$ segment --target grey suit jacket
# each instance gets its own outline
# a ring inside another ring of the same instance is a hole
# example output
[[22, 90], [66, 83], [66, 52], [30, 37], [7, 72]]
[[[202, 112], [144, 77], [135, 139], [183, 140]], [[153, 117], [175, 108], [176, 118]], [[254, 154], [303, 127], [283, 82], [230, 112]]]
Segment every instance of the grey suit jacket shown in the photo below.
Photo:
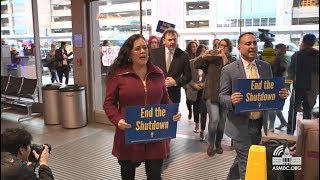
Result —
[[[220, 103], [227, 111], [227, 119], [226, 123], [225, 130], [226, 135], [233, 139], [238, 140], [247, 140], [248, 136], [248, 131], [249, 113], [247, 112], [245, 113], [235, 114], [234, 110], [235, 110], [231, 102], [231, 94], [236, 92], [237, 83], [237, 79], [242, 78], [246, 78], [245, 70], [241, 59], [234, 62], [223, 67], [221, 74], [220, 85], [219, 99]], [[260, 78], [272, 78], [272, 70], [270, 64], [266, 62], [260, 60], [256, 60], [258, 71]], [[263, 111], [263, 128], [266, 135], [267, 135], [268, 111]]]

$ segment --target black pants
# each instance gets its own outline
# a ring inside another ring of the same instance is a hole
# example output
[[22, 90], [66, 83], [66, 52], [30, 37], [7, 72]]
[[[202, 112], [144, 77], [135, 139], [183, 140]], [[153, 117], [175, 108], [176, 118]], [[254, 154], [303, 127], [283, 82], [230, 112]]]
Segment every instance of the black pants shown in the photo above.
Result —
[[65, 76], [66, 80], [65, 79], [65, 83], [67, 86], [69, 79], [69, 67], [67, 65], [63, 65], [63, 66], [58, 68], [57, 71], [59, 79], [59, 82], [62, 83], [63, 75]]
[[[190, 114], [191, 112], [192, 114], [192, 108], [193, 102], [186, 97], [186, 104]], [[187, 94], [187, 90], [185, 87], [185, 94]]]
[[197, 98], [195, 102], [192, 102], [193, 108], [194, 121], [195, 123], [199, 123], [199, 119], [201, 118], [201, 130], [205, 130], [206, 126], [207, 115], [207, 111], [205, 101], [202, 97], [203, 91], [204, 90], [200, 90], [199, 92], [198, 90]]
[[294, 134], [296, 127], [296, 122], [297, 110], [300, 106], [302, 103], [303, 113], [303, 119], [311, 119], [311, 109], [310, 104], [308, 101], [308, 94], [309, 92], [303, 89], [295, 89], [292, 95], [293, 95], [293, 99], [291, 96], [290, 100], [290, 105], [288, 115], [288, 121], [287, 130], [287, 134]]
[[[148, 160], [144, 161], [145, 163], [145, 169], [147, 177], [147, 180], [162, 180], [161, 176], [163, 160], [161, 159], [157, 159], [159, 160]], [[135, 178], [135, 168], [141, 165], [141, 162], [133, 162], [129, 160], [118, 160], [119, 165], [120, 163], [121, 169], [121, 174], [122, 180], [134, 180]]]

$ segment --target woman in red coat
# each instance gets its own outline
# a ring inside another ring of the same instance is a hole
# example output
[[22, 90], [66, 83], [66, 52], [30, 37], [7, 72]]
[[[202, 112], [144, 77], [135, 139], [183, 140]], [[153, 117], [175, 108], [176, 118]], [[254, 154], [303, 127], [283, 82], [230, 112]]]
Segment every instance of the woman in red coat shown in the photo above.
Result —
[[[128, 106], [166, 104], [171, 104], [165, 84], [165, 79], [161, 69], [148, 61], [148, 50], [145, 38], [142, 35], [136, 34], [128, 38], [120, 49], [118, 56], [113, 64], [111, 65], [106, 86], [106, 95], [104, 103], [104, 109], [106, 114], [110, 120], [116, 127], [116, 129], [112, 154], [118, 158], [118, 162], [121, 167], [121, 173], [122, 179], [133, 180], [135, 176], [135, 168], [139, 166], [141, 162], [145, 162], [147, 178], [148, 179], [156, 180], [161, 179], [161, 168], [164, 160], [169, 154], [169, 140], [164, 140], [155, 142], [135, 144], [125, 144], [124, 128], [131, 128], [131, 125], [126, 123], [125, 119], [125, 108]], [[173, 116], [173, 120], [176, 121], [180, 120], [181, 114], [179, 113]]]

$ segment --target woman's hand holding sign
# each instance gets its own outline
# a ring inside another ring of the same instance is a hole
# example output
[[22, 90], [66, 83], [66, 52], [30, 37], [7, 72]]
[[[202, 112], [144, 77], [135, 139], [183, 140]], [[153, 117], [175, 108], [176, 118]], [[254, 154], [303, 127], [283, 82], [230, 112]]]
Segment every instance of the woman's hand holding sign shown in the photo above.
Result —
[[181, 117], [181, 113], [179, 112], [173, 116], [173, 121], [180, 121]]
[[124, 119], [120, 119], [118, 123], [118, 127], [122, 130], [125, 130], [127, 128], [131, 128], [131, 125], [127, 123], [126, 123]]

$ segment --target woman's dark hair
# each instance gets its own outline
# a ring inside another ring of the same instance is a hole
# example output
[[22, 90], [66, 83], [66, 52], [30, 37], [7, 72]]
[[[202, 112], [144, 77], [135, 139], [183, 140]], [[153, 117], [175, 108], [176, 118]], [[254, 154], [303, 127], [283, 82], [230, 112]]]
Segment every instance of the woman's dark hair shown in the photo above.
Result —
[[1, 152], [9, 152], [14, 155], [17, 156], [20, 147], [21, 148], [27, 148], [27, 146], [31, 144], [32, 136], [28, 131], [23, 128], [7, 128], [1, 135]]
[[185, 50], [189, 55], [190, 59], [192, 59], [196, 57], [196, 55], [194, 54], [192, 54], [191, 47], [192, 44], [196, 44], [197, 47], [197, 43], [194, 41], [190, 41], [187, 45], [186, 50]]
[[202, 44], [201, 44], [197, 47], [196, 52], [196, 57], [198, 57], [202, 52], [202, 50], [204, 47], [207, 51], [208, 49], [208, 47]]
[[67, 43], [63, 41], [64, 42], [61, 42], [60, 48], [63, 46], [67, 44]]
[[223, 38], [225, 39], [221, 39], [219, 43], [219, 47], [221, 42], [221, 41], [225, 41], [227, 45], [227, 47], [229, 51], [229, 53], [231, 53], [233, 48], [233, 44], [231, 40], [227, 38]]
[[109, 73], [111, 73], [115, 70], [121, 67], [125, 67], [132, 63], [131, 59], [130, 58], [130, 53], [133, 48], [134, 42], [139, 39], [143, 39], [145, 42], [146, 40], [143, 35], [137, 34], [133, 34], [135, 35], [130, 36], [125, 42], [120, 49], [118, 55], [114, 61], [114, 63], [110, 66], [110, 70]]

